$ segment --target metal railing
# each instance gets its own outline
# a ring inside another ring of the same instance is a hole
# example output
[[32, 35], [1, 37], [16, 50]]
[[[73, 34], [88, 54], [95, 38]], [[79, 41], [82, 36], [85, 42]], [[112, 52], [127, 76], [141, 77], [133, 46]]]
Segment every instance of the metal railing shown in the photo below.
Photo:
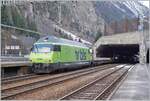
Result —
[[29, 58], [27, 57], [14, 57], [10, 56], [6, 57], [7, 56], [1, 56], [1, 62], [5, 62], [16, 61], [29, 61]]

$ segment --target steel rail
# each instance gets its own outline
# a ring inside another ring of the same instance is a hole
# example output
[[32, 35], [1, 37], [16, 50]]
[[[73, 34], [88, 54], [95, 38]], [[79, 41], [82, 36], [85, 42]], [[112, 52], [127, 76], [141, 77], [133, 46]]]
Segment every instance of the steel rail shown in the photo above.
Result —
[[[14, 87], [10, 86], [12, 87], [6, 87], [8, 88], [3, 87], [3, 85], [7, 86], [6, 85], [11, 83], [12, 85], [12, 83], [21, 82], [25, 80], [28, 80], [33, 79], [39, 77], [43, 77], [41, 76], [45, 77], [44, 76], [48, 79], [50, 79], [46, 77], [54, 78], [59, 77], [60, 77], [64, 75], [69, 75], [73, 73], [77, 73], [81, 71], [81, 72], [87, 70], [91, 70], [101, 67], [103, 68], [101, 68], [102, 70], [108, 68], [107, 66], [110, 66], [108, 65], [112, 66], [111, 64], [107, 64], [107, 65], [97, 66], [93, 68], [82, 69], [80, 70], [74, 71], [67, 73], [52, 75], [39, 75], [35, 76], [37, 75], [34, 76], [22, 78], [22, 76], [18, 77], [18, 79], [14, 80], [10, 80], [7, 82], [6, 80], [6, 84], [4, 81], [4, 83], [2, 82], [2, 91], [8, 89], [13, 88], [18, 86], [12, 86]], [[113, 64], [113, 66], [115, 66], [118, 64]], [[24, 84], [23, 85], [19, 85], [19, 86], [23, 86]], [[9, 78], [8, 77], [8, 79], [9, 79]], [[10, 79], [11, 79], [11, 78], [10, 77]], [[10, 81], [10, 82], [9, 83], [9, 81]]]
[[130, 71], [135, 67], [135, 65], [133, 66], [129, 69], [127, 73], [122, 79], [119, 83], [115, 88], [109, 95], [106, 99], [106, 100], [110, 100], [112, 97], [123, 83], [128, 76]]
[[[41, 81], [34, 82], [29, 84], [25, 85], [18, 86], [13, 88], [8, 88], [9, 89], [2, 90], [2, 99], [7, 99], [7, 98], [15, 96], [23, 93], [37, 89], [51, 85], [61, 83], [59, 82], [63, 82], [67, 80], [68, 80], [82, 76], [90, 74], [96, 72], [98, 72], [98, 70], [104, 70], [109, 68], [101, 69], [103, 68], [98, 68], [97, 66], [97, 69], [93, 68], [86, 70], [87, 71], [83, 70], [78, 72], [71, 73], [67, 75], [61, 76], [60, 78], [60, 76], [53, 78], [48, 79]], [[9, 91], [14, 89], [14, 88], [17, 89], [19, 89], [13, 93], [12, 93]], [[10, 93], [5, 95], [3, 92], [6, 92], [5, 91]], [[21, 90], [22, 86], [24, 89], [26, 85], [26, 87], [26, 88], [27, 89]], [[61, 80], [56, 80], [54, 79], [59, 79]], [[55, 81], [51, 82], [49, 81], [52, 81], [53, 80]], [[42, 83], [44, 84], [41, 85], [41, 83]], [[38, 86], [35, 85], [39, 84]], [[109, 65], [104, 65], [107, 66]], [[111, 65], [110, 66], [111, 68]]]
[[19, 81], [31, 78], [35, 78], [41, 75], [31, 74], [26, 74], [28, 75], [17, 76], [11, 77], [3, 78], [1, 83], [4, 84], [10, 84], [10, 83]]
[[[92, 85], [100, 80], [104, 79], [110, 75], [114, 73], [123, 68], [123, 67], [115, 71], [105, 75], [104, 76], [97, 79], [92, 82], [88, 83], [88, 84], [83, 86], [76, 90], [66, 95], [59, 99], [60, 100], [68, 100], [68, 98], [72, 96], [72, 95], [77, 93], [84, 89], [85, 89]], [[103, 94], [102, 92], [99, 96], [94, 99], [94, 100], [98, 99], [101, 94]], [[112, 82], [112, 84], [113, 84], [113, 83]], [[104, 91], [103, 90], [103, 92], [104, 92]]]

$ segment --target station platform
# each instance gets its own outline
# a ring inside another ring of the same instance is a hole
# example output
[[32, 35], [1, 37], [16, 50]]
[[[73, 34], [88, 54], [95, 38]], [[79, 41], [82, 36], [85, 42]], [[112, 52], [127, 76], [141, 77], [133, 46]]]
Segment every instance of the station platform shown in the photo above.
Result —
[[111, 100], [132, 100], [130, 101], [137, 100], [145, 100], [143, 101], [147, 100], [150, 101], [150, 65], [148, 65], [136, 64], [134, 68], [129, 71], [128, 75], [124, 81], [122, 83], [116, 92], [112, 95]]

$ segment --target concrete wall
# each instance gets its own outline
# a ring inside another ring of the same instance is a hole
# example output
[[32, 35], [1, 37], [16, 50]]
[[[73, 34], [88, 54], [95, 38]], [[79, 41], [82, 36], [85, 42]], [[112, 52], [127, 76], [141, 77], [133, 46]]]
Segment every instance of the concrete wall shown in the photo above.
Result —
[[145, 64], [147, 59], [146, 58], [148, 57], [146, 57], [148, 50], [150, 47], [150, 38], [148, 37], [150, 37], [149, 33], [150, 35], [149, 30], [147, 30], [142, 32], [141, 31], [141, 35], [140, 39], [141, 37], [140, 48], [140, 62], [141, 64]]
[[139, 60], [141, 64], [147, 63], [146, 62], [146, 56], [148, 49], [150, 49], [149, 30], [145, 30], [147, 31], [130, 32], [126, 33], [121, 34], [123, 33], [117, 35], [107, 36], [102, 37], [94, 44], [93, 49], [93, 58], [97, 60], [99, 58], [96, 55], [96, 50], [100, 45], [107, 44], [112, 44], [110, 43], [116, 44], [114, 43], [119, 44], [137, 44], [138, 42], [139, 46]]

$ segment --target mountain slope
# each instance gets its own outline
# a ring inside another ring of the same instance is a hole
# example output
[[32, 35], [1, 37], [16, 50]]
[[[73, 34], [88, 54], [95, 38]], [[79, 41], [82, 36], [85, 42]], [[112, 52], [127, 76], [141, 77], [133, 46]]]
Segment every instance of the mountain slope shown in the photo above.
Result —
[[[141, 13], [145, 15], [147, 15], [148, 11], [148, 9], [144, 6], [137, 2], [133, 1], [122, 1], [124, 2], [114, 1], [60, 1], [62, 2], [56, 1], [43, 1], [39, 2], [27, 2], [22, 4], [18, 4], [9, 6], [2, 6], [2, 23], [19, 27], [22, 27], [28, 29], [35, 30], [44, 34], [50, 34], [55, 35], [59, 37], [63, 37], [68, 38], [69, 36], [64, 35], [64, 33], [59, 32], [61, 31], [56, 31], [55, 27], [56, 25], [82, 38], [91, 42], [93, 42], [97, 39], [102, 35], [105, 35], [105, 24], [110, 23], [114, 21], [121, 21], [125, 19], [126, 18], [128, 19], [137, 18], [139, 13]], [[61, 6], [61, 11], [60, 9]]]
[[148, 8], [142, 5], [141, 3], [133, 1], [121, 1], [123, 2], [119, 1], [121, 2], [117, 1], [109, 1], [109, 4], [107, 1], [104, 1], [100, 2], [96, 2], [94, 3], [96, 11], [97, 14], [103, 18], [106, 22], [110, 22], [116, 20], [116, 21], [124, 19], [125, 17], [129, 19], [134, 18], [136, 18], [140, 15], [138, 14], [148, 15]]

